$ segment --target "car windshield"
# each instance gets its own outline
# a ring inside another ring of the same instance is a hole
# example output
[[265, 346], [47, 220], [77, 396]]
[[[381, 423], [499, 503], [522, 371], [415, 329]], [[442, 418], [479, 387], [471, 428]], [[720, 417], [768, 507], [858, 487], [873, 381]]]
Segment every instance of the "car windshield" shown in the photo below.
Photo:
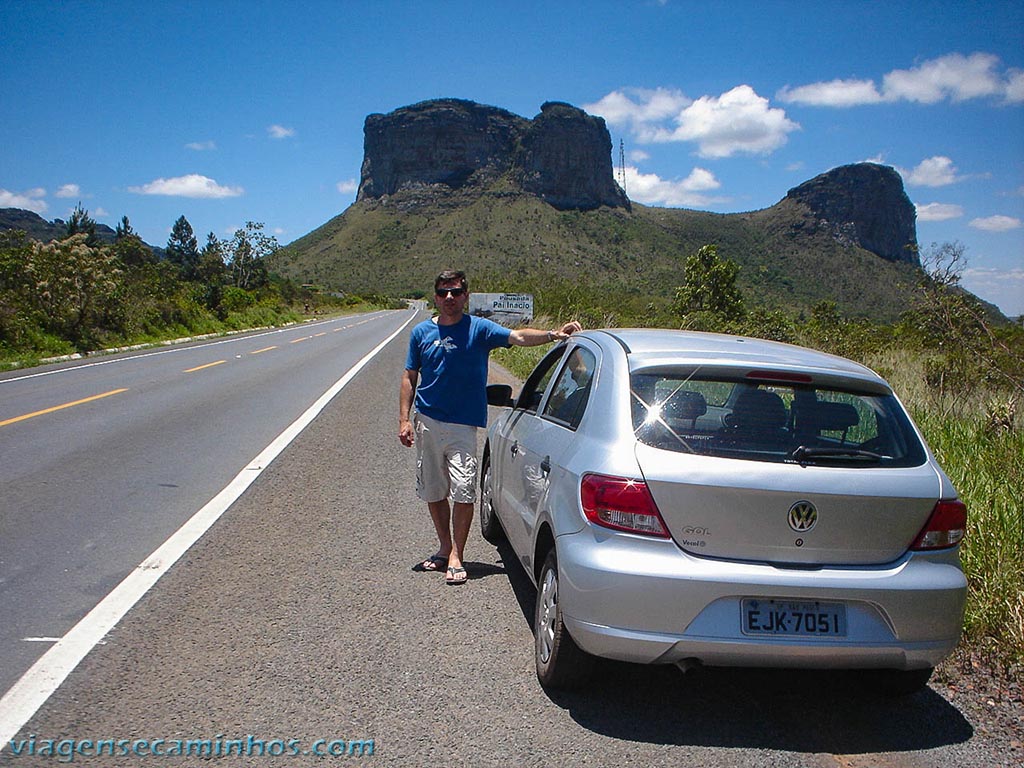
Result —
[[719, 376], [704, 378], [689, 372], [641, 372], [631, 374], [632, 423], [638, 441], [663, 450], [703, 455], [784, 463], [840, 465], [854, 467], [895, 467], [918, 466], [925, 461], [924, 449], [901, 406], [894, 396], [847, 389], [818, 387], [808, 384]]

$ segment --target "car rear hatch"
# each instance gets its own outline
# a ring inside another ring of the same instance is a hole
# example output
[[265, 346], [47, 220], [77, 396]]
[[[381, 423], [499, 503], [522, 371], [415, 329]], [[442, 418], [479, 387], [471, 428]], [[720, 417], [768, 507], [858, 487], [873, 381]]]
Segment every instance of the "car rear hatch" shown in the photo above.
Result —
[[660, 513], [676, 544], [691, 554], [724, 559], [808, 566], [882, 564], [902, 557], [928, 521], [940, 494], [940, 477], [902, 407], [884, 384], [786, 372], [693, 371], [670, 368], [632, 372], [631, 391], [636, 459]]
[[893, 469], [819, 467], [747, 461], [676, 453], [637, 443], [636, 457], [656, 505], [676, 544], [691, 554], [724, 559], [785, 564], [826, 565], [867, 565], [891, 562], [904, 553], [927, 522], [938, 498], [939, 478], [929, 466]]

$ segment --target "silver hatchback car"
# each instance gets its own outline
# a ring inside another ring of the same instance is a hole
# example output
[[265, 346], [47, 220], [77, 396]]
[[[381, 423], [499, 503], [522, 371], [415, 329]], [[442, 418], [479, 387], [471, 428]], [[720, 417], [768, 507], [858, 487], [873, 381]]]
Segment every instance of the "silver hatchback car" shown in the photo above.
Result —
[[496, 544], [505, 538], [537, 587], [534, 651], [541, 684], [564, 689], [585, 683], [596, 657], [651, 664], [857, 669], [891, 693], [907, 693], [925, 686], [934, 666], [953, 650], [960, 636], [967, 587], [957, 551], [966, 527], [966, 508], [888, 384], [872, 371], [849, 360], [790, 345], [731, 336], [674, 331], [617, 329], [582, 332], [552, 350], [536, 367], [513, 402], [510, 387], [489, 386], [489, 403], [503, 406], [488, 428], [482, 464], [480, 521], [483, 536]]

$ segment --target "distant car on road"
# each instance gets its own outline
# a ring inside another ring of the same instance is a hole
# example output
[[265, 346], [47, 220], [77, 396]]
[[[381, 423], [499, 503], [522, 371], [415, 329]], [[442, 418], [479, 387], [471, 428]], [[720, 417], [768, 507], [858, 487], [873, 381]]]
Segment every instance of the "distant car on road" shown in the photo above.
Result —
[[488, 428], [482, 464], [480, 523], [484, 537], [497, 544], [504, 537], [538, 588], [535, 621], [536, 672], [543, 686], [569, 688], [585, 683], [596, 656], [639, 663], [759, 667], [859, 669], [890, 693], [906, 693], [924, 687], [934, 667], [956, 647], [960, 634], [967, 587], [958, 552], [966, 527], [966, 508], [888, 384], [874, 372], [849, 360], [790, 345], [732, 336], [675, 331], [614, 329], [582, 332], [552, 350], [536, 367], [513, 402], [510, 387], [490, 386], [489, 402], [506, 407]]

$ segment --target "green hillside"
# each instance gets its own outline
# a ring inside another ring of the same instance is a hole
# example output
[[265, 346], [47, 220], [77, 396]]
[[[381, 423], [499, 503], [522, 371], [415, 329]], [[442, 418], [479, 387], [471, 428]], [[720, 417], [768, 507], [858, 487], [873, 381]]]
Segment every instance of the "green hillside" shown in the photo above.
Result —
[[406, 295], [428, 292], [435, 274], [448, 265], [468, 271], [474, 290], [532, 291], [543, 302], [546, 293], [571, 288], [585, 292], [614, 293], [625, 303], [667, 305], [680, 283], [686, 257], [705, 244], [717, 244], [719, 255], [740, 264], [739, 284], [748, 306], [802, 312], [822, 300], [835, 301], [844, 316], [893, 321], [904, 308], [921, 271], [912, 265], [892, 263], [860, 248], [843, 246], [813, 225], [806, 209], [789, 199], [762, 211], [738, 214], [718, 214], [688, 210], [653, 208], [633, 203], [632, 210], [602, 208], [594, 211], [560, 211], [512, 186], [497, 185], [485, 191], [402, 192], [384, 199], [357, 202], [337, 217], [278, 252], [271, 267], [287, 277], [348, 292]]

